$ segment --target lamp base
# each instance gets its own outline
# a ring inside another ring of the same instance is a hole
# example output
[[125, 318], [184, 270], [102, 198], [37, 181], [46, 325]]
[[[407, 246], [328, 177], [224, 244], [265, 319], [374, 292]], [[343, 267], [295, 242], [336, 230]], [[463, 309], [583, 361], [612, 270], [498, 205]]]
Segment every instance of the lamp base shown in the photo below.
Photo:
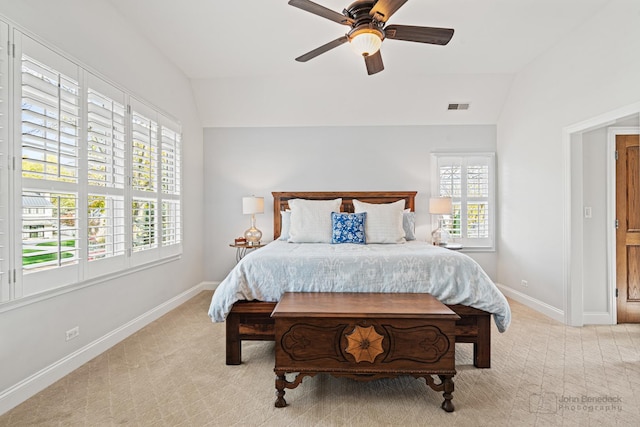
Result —
[[448, 244], [450, 240], [450, 233], [445, 229], [441, 227], [439, 227], [436, 229], [431, 233], [432, 237], [432, 241], [433, 245], [439, 246], [443, 246]]
[[244, 232], [244, 237], [246, 240], [246, 244], [249, 246], [259, 245], [262, 236], [262, 232], [258, 229], [254, 227], [250, 228]]
[[255, 223], [255, 216], [256, 215], [252, 214], [251, 219], [251, 227], [243, 233], [246, 240], [246, 244], [249, 246], [259, 245], [262, 236], [262, 232], [256, 228]]

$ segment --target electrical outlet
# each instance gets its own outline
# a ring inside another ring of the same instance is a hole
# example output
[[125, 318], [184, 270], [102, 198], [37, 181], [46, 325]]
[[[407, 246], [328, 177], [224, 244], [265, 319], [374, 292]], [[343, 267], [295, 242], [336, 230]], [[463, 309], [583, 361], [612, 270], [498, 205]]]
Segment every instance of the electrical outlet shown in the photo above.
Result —
[[521, 280], [521, 285], [524, 287], [528, 287], [528, 281], [524, 280]]
[[79, 330], [79, 326], [78, 326], [66, 331], [66, 341], [68, 341], [78, 337], [80, 333]]

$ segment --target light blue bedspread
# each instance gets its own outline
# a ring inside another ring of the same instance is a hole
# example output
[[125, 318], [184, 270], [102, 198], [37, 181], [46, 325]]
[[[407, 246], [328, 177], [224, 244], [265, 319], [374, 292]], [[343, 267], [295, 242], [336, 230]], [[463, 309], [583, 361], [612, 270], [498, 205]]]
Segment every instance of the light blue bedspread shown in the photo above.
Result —
[[260, 249], [251, 252], [241, 260], [215, 290], [208, 314], [216, 322], [224, 321], [233, 304], [239, 300], [279, 301], [284, 292], [334, 292], [429, 293], [445, 304], [462, 304], [492, 313], [499, 331], [504, 332], [510, 323], [511, 313], [507, 300], [480, 266], [468, 256], [462, 253], [434, 246], [425, 242], [411, 241], [404, 244], [374, 245], [305, 243], [299, 244], [275, 241]]

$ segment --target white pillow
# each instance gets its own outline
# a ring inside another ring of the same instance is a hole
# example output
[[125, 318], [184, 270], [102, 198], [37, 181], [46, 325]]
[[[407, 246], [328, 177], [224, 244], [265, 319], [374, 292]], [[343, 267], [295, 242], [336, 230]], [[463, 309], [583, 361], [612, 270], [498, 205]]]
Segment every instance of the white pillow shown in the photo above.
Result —
[[281, 217], [281, 228], [280, 235], [278, 239], [279, 240], [284, 240], [284, 241], [288, 240], [289, 236], [290, 224], [290, 216], [291, 212], [290, 210], [280, 211]]
[[354, 199], [353, 203], [356, 213], [367, 212], [367, 218], [365, 224], [365, 232], [367, 244], [374, 243], [405, 243], [405, 232], [403, 226], [403, 213], [405, 204], [405, 200], [399, 200], [395, 202], [386, 204], [374, 204], [362, 202]]
[[331, 243], [332, 237], [332, 229], [331, 212], [340, 212], [342, 198], [331, 200], [317, 200], [293, 199], [288, 201], [289, 207], [291, 211], [290, 222], [289, 237], [288, 241], [295, 243]]

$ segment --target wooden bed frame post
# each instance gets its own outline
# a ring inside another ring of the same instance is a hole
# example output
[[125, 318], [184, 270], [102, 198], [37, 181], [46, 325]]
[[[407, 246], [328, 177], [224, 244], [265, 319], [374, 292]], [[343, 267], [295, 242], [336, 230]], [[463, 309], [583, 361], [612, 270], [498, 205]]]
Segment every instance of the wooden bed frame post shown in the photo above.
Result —
[[[491, 341], [490, 337], [491, 333], [491, 315], [477, 315], [478, 330], [479, 332], [473, 345], [474, 362], [474, 366], [478, 368], [490, 368], [491, 352]], [[482, 339], [485, 335], [489, 335], [489, 339]]]
[[275, 302], [245, 301], [239, 301], [234, 304], [225, 321], [226, 325], [226, 365], [237, 365], [241, 364], [242, 340], [268, 341], [273, 341], [275, 337], [274, 321], [270, 316], [276, 304]]
[[225, 322], [226, 324], [226, 365], [237, 365], [241, 364], [241, 346], [242, 344], [239, 336], [240, 320], [239, 314], [234, 312], [230, 312], [227, 317]]

